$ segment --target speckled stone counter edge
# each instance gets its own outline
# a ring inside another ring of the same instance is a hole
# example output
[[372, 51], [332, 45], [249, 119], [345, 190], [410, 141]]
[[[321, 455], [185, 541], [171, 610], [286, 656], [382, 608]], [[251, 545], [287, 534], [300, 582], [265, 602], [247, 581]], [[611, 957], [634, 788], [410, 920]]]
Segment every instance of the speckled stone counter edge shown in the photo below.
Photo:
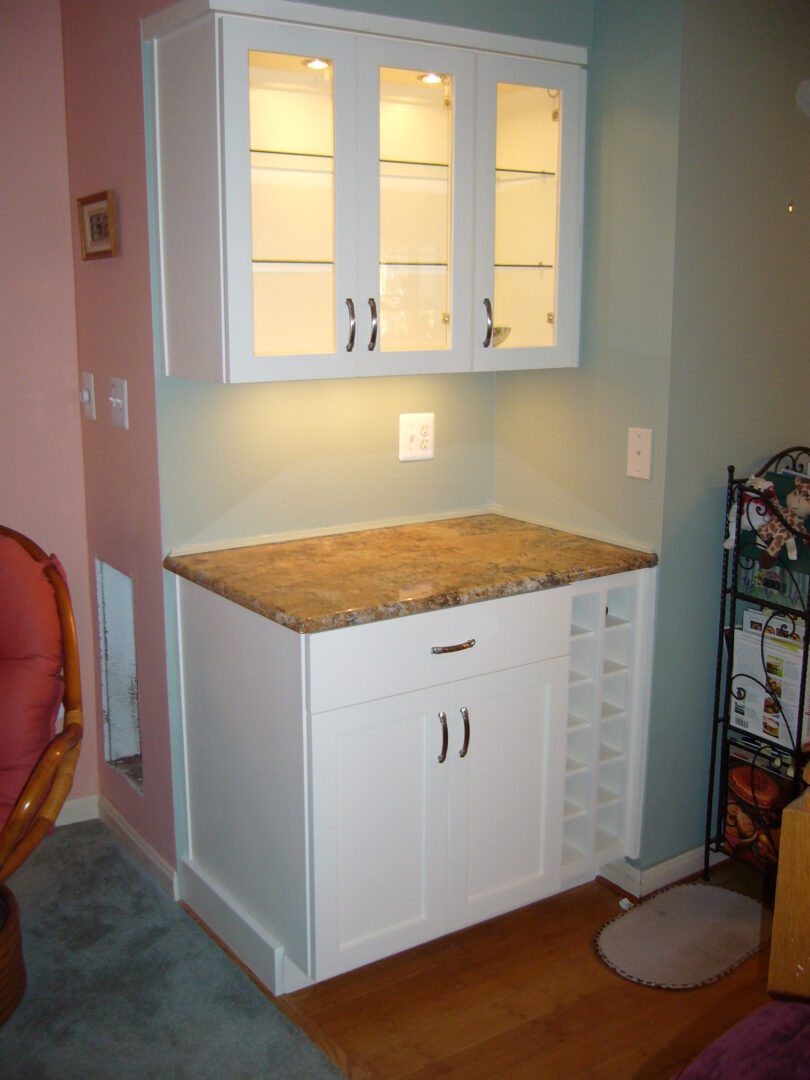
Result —
[[297, 632], [313, 633], [561, 586], [589, 578], [608, 576], [657, 565], [656, 555], [493, 514], [488, 514], [355, 532], [165, 558], [164, 568]]

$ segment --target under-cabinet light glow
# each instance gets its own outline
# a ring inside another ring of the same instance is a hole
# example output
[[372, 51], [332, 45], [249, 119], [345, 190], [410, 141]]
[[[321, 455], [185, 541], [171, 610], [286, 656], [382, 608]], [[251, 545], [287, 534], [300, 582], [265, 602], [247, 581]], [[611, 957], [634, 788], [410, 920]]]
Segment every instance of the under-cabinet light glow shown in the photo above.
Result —
[[312, 70], [324, 70], [329, 66], [328, 62], [316, 57], [306, 61], [304, 63], [306, 67]]

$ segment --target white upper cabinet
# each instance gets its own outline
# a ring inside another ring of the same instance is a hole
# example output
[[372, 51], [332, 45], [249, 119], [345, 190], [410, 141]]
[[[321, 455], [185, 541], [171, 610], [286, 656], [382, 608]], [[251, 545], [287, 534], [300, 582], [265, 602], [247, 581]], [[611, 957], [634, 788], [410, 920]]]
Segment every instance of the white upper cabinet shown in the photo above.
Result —
[[[583, 69], [576, 63], [547, 62], [454, 45], [260, 18], [210, 14], [186, 24], [161, 23], [152, 36], [146, 98], [153, 117], [156, 174], [153, 207], [156, 226], [160, 337], [166, 374], [217, 381], [242, 382], [562, 366], [577, 364], [581, 226]], [[411, 31], [420, 24], [378, 19], [383, 27]]]

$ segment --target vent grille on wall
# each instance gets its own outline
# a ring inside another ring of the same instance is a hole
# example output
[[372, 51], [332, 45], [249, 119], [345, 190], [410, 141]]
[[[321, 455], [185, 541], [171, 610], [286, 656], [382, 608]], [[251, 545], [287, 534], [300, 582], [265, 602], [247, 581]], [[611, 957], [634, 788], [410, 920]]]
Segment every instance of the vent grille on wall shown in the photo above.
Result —
[[133, 584], [130, 578], [103, 562], [96, 560], [96, 576], [100, 648], [105, 760], [139, 789], [143, 786], [137, 676], [134, 627]]

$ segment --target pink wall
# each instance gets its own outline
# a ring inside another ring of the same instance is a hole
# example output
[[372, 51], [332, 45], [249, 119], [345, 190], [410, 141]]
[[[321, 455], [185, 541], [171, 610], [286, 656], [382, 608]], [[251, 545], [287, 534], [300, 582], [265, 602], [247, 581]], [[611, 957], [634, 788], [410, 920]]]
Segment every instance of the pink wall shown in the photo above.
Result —
[[71, 798], [98, 792], [96, 701], [94, 673], [94, 635], [86, 526], [78, 386], [70, 205], [68, 187], [61, 30], [58, 0], [4, 0], [0, 8], [0, 182], [0, 281], [0, 490], [0, 521], [29, 535], [45, 549], [57, 553], [68, 573], [76, 618], [82, 671], [85, 733]]
[[[77, 330], [80, 367], [95, 374], [99, 419], [83, 425], [87, 534], [90, 554], [132, 577], [144, 780], [142, 796], [104, 762], [99, 765], [99, 790], [158, 854], [174, 864], [174, 833], [164, 628], [157, 453], [140, 36], [140, 17], [165, 4], [151, 0], [63, 0], [62, 9], [70, 203], [80, 196], [109, 188], [117, 191], [122, 254], [118, 257], [83, 263], [78, 252], [77, 224], [73, 225]], [[112, 427], [108, 399], [110, 376], [124, 377], [128, 382], [129, 430]]]

